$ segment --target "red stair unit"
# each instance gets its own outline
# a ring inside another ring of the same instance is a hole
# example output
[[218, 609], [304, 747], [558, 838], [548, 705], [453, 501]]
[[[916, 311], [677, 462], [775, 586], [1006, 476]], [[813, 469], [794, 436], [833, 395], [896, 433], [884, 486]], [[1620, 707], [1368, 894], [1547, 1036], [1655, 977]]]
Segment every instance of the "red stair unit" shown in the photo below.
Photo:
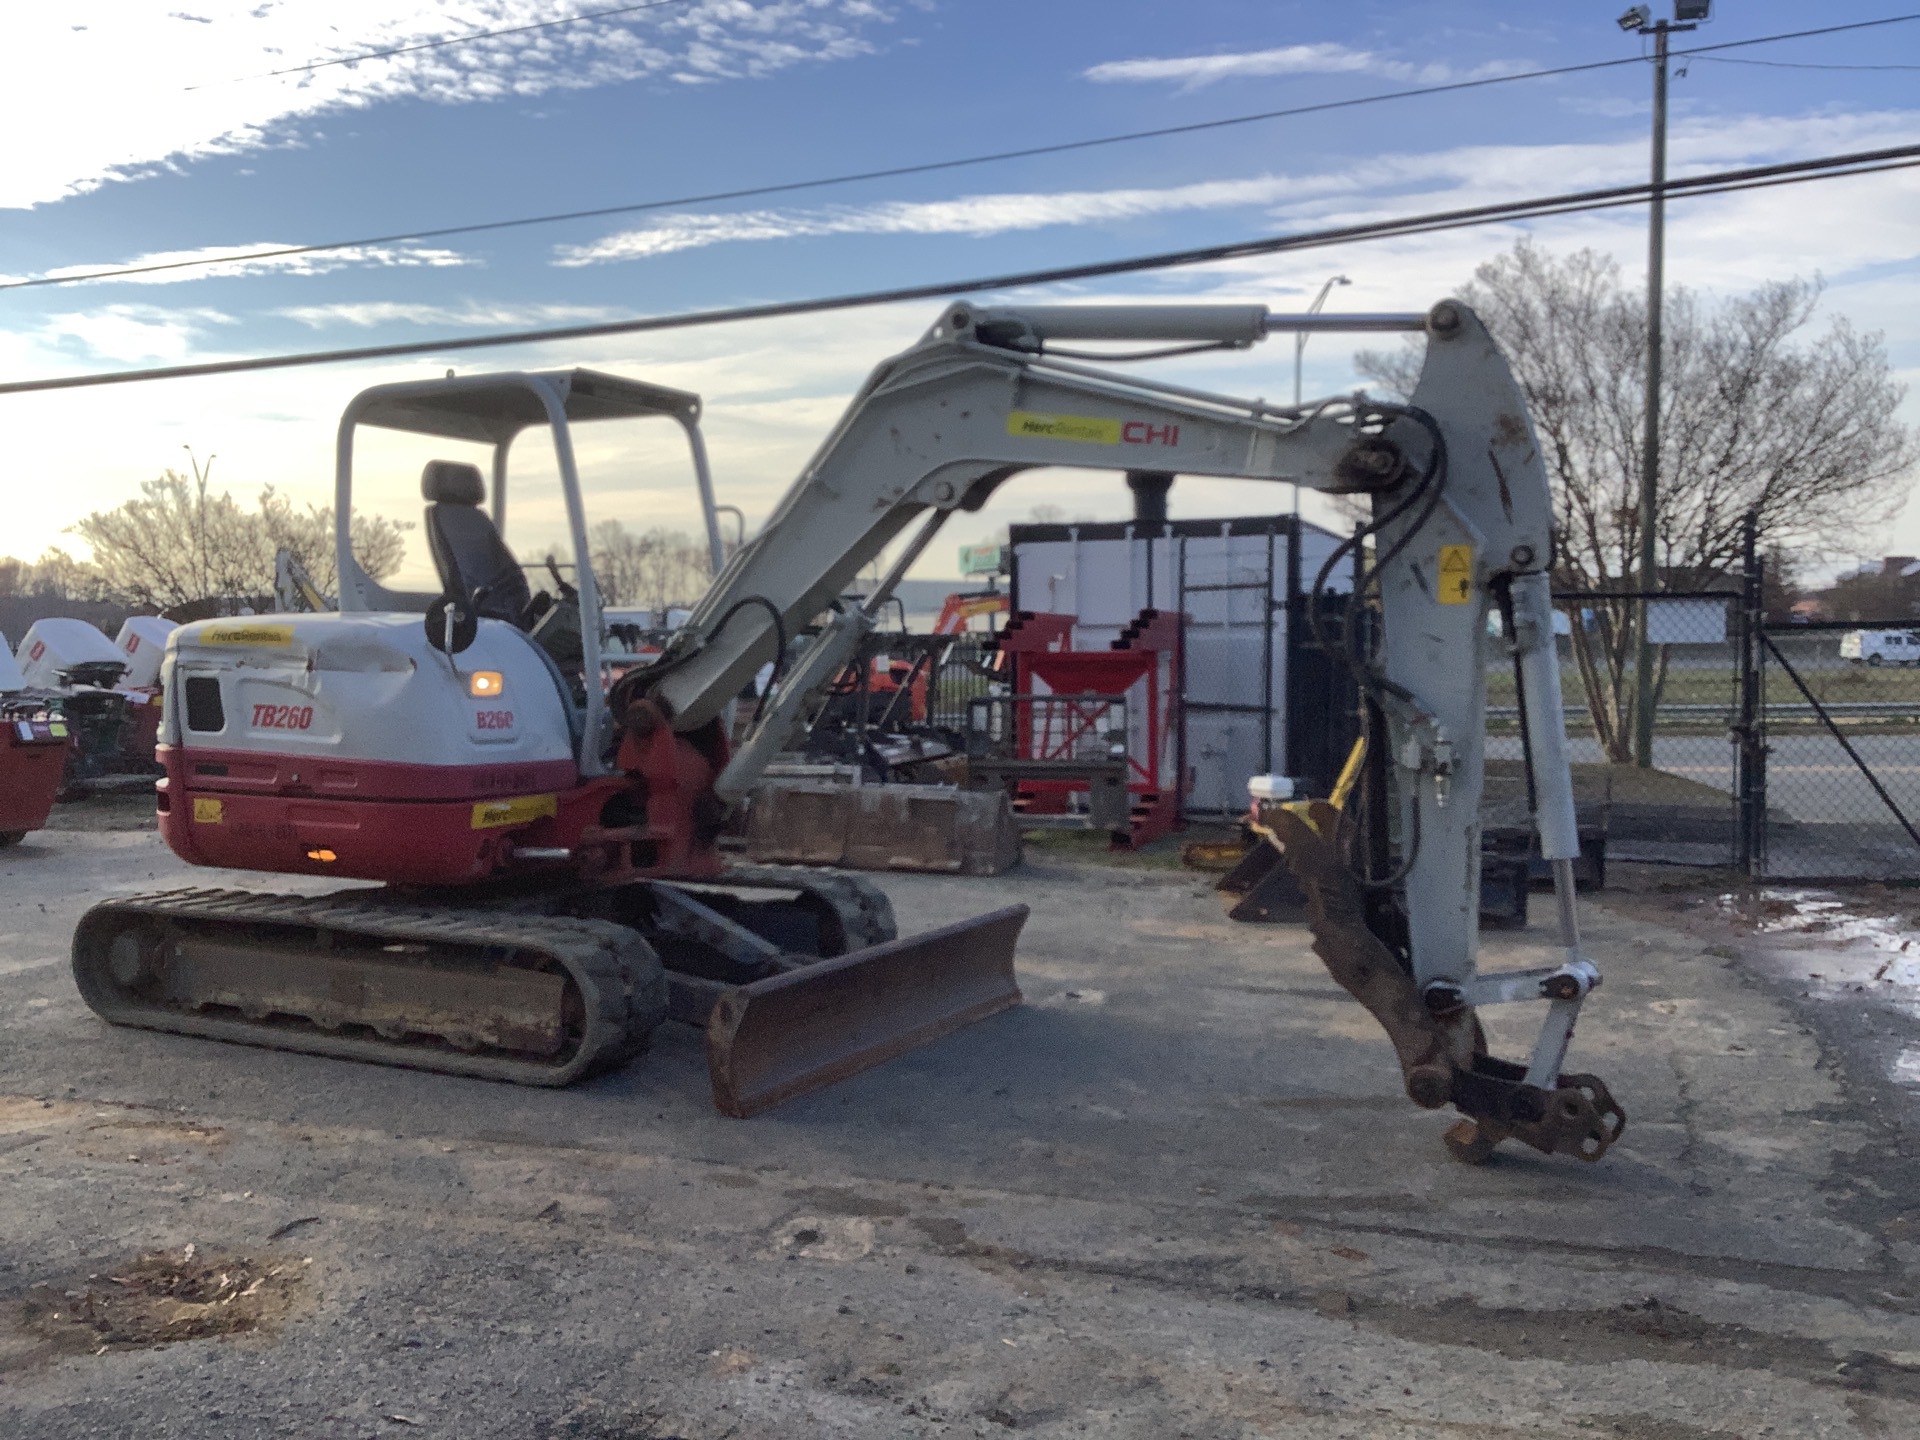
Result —
[[[1074, 697], [1125, 696], [1130, 831], [1113, 835], [1114, 849], [1136, 848], [1180, 827], [1183, 792], [1178, 771], [1178, 692], [1182, 627], [1177, 613], [1145, 608], [1105, 650], [1075, 650], [1075, 616], [1041, 612], [1015, 612], [1001, 633], [996, 646], [1011, 668], [1007, 677], [1016, 695], [1060, 697], [1053, 703], [1014, 706], [1015, 755], [1033, 760], [1073, 760], [1104, 744], [1110, 706], [1092, 701], [1076, 703]], [[1020, 780], [1013, 801], [1016, 812], [1038, 815], [1069, 814], [1074, 808], [1069, 796], [1088, 791], [1087, 783], [1068, 780]]]

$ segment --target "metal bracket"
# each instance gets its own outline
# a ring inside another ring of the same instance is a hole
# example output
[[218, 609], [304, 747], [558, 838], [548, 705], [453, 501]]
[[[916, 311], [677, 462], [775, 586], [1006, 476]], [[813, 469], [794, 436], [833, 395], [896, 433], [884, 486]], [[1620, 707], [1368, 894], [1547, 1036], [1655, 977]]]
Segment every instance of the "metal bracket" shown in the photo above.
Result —
[[657, 906], [654, 923], [662, 931], [683, 936], [706, 945], [738, 963], [749, 966], [764, 966], [781, 958], [781, 951], [776, 945], [675, 887], [662, 883], [649, 887]]
[[1472, 976], [1460, 981], [1437, 980], [1428, 984], [1422, 992], [1429, 1009], [1437, 1014], [1451, 1013], [1463, 1006], [1470, 1007], [1544, 999], [1578, 1001], [1601, 984], [1601, 974], [1591, 961], [1581, 958], [1553, 967]]

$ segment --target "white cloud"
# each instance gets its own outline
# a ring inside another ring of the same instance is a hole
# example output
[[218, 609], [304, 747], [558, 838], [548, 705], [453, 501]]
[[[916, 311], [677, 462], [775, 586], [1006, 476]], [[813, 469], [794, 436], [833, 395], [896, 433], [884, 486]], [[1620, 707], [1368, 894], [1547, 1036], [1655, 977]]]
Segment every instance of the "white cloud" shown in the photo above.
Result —
[[873, 49], [867, 33], [890, 19], [890, 9], [862, 0], [689, 1], [686, 5], [278, 76], [270, 74], [318, 60], [409, 46], [462, 34], [551, 21], [562, 14], [549, 0], [337, 0], [321, 5], [255, 0], [207, 0], [187, 16], [134, 0], [67, 0], [57, 5], [9, 7], [7, 45], [0, 48], [0, 132], [15, 138], [0, 169], [0, 208], [27, 207], [211, 157], [295, 143], [318, 117], [405, 98], [450, 103], [515, 99], [645, 79], [741, 80], [762, 77], [803, 63], [842, 60]]
[[1439, 62], [1415, 64], [1329, 41], [1244, 52], [1168, 58], [1150, 58], [1098, 63], [1083, 72], [1083, 78], [1099, 83], [1179, 81], [1185, 90], [1233, 78], [1303, 74], [1367, 73], [1420, 84], [1441, 84], [1493, 76], [1532, 68], [1527, 61], [1493, 61], [1465, 69]]
[[608, 307], [552, 304], [540, 305], [519, 305], [491, 302], [468, 301], [453, 305], [389, 302], [351, 302], [282, 308], [273, 313], [319, 330], [342, 325], [365, 328], [394, 324], [477, 327], [542, 325], [614, 319], [621, 313]]
[[51, 349], [80, 351], [90, 358], [124, 363], [179, 362], [198, 354], [209, 326], [238, 324], [237, 318], [217, 310], [202, 308], [188, 309], [133, 305], [113, 305], [90, 311], [49, 315], [38, 328], [38, 338]]
[[[60, 279], [112, 269], [164, 266], [178, 267], [123, 277], [112, 283], [168, 284], [214, 277], [274, 274], [305, 276], [325, 274], [351, 267], [394, 268], [450, 268], [478, 263], [454, 250], [416, 245], [384, 246], [358, 246], [296, 254], [263, 254], [293, 248], [292, 243], [264, 241], [248, 244], [210, 246], [187, 250], [151, 252], [123, 260], [85, 263], [54, 268], [31, 277], [0, 275], [0, 285], [31, 279]], [[237, 258], [258, 255], [262, 258]]]
[[[117, 503], [188, 444], [221, 453], [220, 470], [238, 497], [270, 482], [300, 503], [327, 503], [333, 423], [346, 399], [367, 384], [469, 370], [589, 365], [703, 393], [719, 497], [763, 518], [875, 363], [913, 342], [939, 310], [928, 303], [844, 313], [826, 328], [810, 318], [166, 384], [12, 397], [7, 406], [16, 470], [59, 482], [16, 487], [2, 549], [37, 552], [82, 513]], [[1920, 350], [1920, 171], [1908, 171], [1674, 203], [1668, 213], [1669, 281], [1726, 293], [1785, 276], [1823, 271], [1832, 282], [1823, 310], [1887, 334], [1895, 365], [1916, 374]], [[1585, 245], [1616, 255], [1635, 284], [1645, 246], [1644, 210], [1628, 209], [1301, 252], [1035, 291], [1017, 299], [1242, 301], [1301, 306], [1327, 276], [1344, 271], [1354, 280], [1331, 303], [1355, 311], [1420, 310], [1451, 291], [1481, 263], [1529, 232], [1561, 252]], [[1332, 158], [1319, 170], [1141, 192], [1103, 192], [1055, 210], [1029, 210], [1029, 195], [982, 213], [1027, 218], [1091, 213], [1118, 195], [1245, 206], [1248, 227], [1295, 228], [1643, 176], [1644, 139], [1626, 132], [1617, 143], [1582, 146], [1481, 146], [1374, 157], [1355, 168]], [[206, 359], [238, 333], [218, 312], [115, 308], [64, 319], [63, 336], [0, 329], [0, 378], [79, 369], [79, 348], [93, 339], [137, 357]], [[1920, 114], [1900, 113], [1728, 119], [1674, 128], [1675, 173], [1856, 148], [1912, 135]], [[696, 513], [677, 438], [617, 456], [618, 430], [581, 439], [594, 514], [691, 528]], [[1127, 514], [1127, 492], [1112, 478], [1042, 471], [1011, 486], [982, 513], [954, 523], [957, 541], [980, 537], [1039, 502], [1113, 519]], [[541, 323], [541, 307], [478, 299], [412, 306], [380, 301], [275, 312], [314, 326]], [[1292, 347], [1269, 343], [1246, 353], [1173, 361], [1151, 373], [1232, 394], [1290, 395]], [[1182, 478], [1173, 495], [1178, 515], [1252, 514], [1277, 504], [1271, 489]], [[1379, 340], [1318, 336], [1306, 352], [1306, 393], [1333, 394], [1357, 385], [1350, 352]], [[535, 555], [558, 534], [558, 511], [535, 478], [516, 496], [514, 543]], [[416, 515], [418, 460], [367, 471], [366, 504], [394, 516]], [[1920, 506], [1887, 535], [1886, 549], [1920, 551]], [[1920, 394], [1902, 412], [1920, 421]], [[415, 579], [430, 573], [416, 554]]]
[[1060, 225], [1096, 224], [1185, 211], [1246, 207], [1279, 200], [1302, 183], [1284, 178], [1257, 177], [1157, 189], [1130, 188], [1105, 191], [988, 194], [934, 202], [893, 202], [863, 207], [674, 214], [589, 244], [556, 246], [556, 264], [567, 267], [646, 258], [728, 242], [779, 240], [798, 237], [858, 234], [960, 234], [980, 236]]
[[[1381, 155], [1313, 173], [1259, 176], [1158, 188], [985, 194], [931, 202], [887, 202], [868, 206], [671, 214], [591, 243], [556, 247], [554, 264], [569, 267], [642, 259], [715, 245], [842, 235], [988, 235], [1058, 226], [1100, 225], [1175, 213], [1265, 208], [1267, 221], [1333, 226], [1420, 212], [1631, 182], [1644, 177], [1644, 140], [1638, 136], [1617, 141], [1544, 145], [1507, 144], [1458, 147], [1450, 151]], [[1725, 117], [1674, 125], [1669, 146], [1675, 175], [1898, 142], [1910, 137], [1920, 114], [1890, 113], [1801, 117]]]

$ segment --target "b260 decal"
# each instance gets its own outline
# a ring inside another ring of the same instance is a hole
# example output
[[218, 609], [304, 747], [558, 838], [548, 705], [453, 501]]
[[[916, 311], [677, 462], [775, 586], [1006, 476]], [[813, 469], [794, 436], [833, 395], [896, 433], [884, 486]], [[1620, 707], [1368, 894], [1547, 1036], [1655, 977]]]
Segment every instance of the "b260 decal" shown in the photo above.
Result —
[[264, 728], [305, 731], [311, 728], [314, 715], [313, 706], [254, 704], [252, 712], [251, 724], [253, 728]]
[[514, 713], [510, 710], [494, 710], [482, 709], [475, 712], [475, 727], [480, 730], [512, 730], [514, 726]]

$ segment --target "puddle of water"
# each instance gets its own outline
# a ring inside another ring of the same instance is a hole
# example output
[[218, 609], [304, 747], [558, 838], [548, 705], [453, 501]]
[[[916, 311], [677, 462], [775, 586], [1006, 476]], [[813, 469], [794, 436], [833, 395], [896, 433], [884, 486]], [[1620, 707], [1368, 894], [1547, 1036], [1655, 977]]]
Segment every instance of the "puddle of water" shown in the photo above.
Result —
[[[1850, 894], [1818, 889], [1781, 887], [1719, 896], [1708, 903], [1719, 917], [1747, 929], [1752, 938], [1740, 948], [1753, 966], [1797, 987], [1804, 998], [1896, 1015], [1908, 1022], [1920, 1021], [1920, 916], [1910, 895], [1878, 887]], [[1920, 1090], [1920, 1045], [1904, 1044], [1890, 1051], [1873, 1042], [1877, 1066], [1900, 1086]], [[1862, 1026], [1862, 1034], [1880, 1027]]]

